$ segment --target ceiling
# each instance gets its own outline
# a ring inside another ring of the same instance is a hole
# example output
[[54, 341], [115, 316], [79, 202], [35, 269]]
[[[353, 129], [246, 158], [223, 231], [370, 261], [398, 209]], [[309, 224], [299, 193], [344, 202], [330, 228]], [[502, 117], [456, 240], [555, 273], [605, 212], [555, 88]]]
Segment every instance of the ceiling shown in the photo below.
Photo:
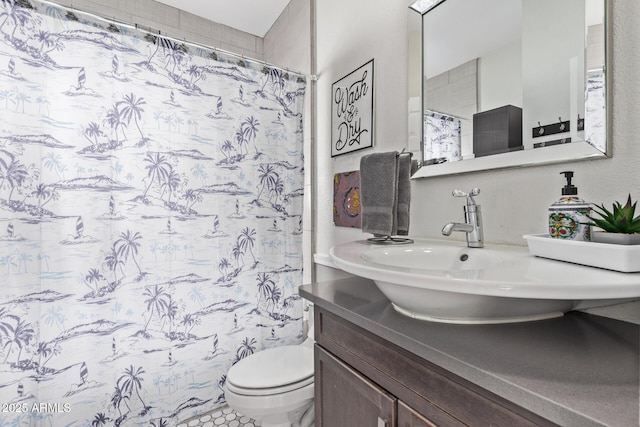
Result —
[[226, 25], [262, 38], [268, 31], [291, 0], [157, 0], [157, 1], [218, 23]]

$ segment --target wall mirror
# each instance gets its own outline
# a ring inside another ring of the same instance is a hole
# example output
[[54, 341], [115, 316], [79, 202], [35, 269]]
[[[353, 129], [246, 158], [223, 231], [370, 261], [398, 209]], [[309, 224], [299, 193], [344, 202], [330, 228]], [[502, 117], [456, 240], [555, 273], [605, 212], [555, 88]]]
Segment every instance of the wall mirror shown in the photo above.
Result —
[[611, 144], [607, 124], [609, 120], [607, 66], [608, 62], [607, 41], [609, 32], [606, 20], [611, 14], [606, 0], [419, 0], [410, 5], [408, 12], [408, 85], [409, 135], [408, 148], [420, 162], [420, 168], [412, 177], [419, 178], [501, 168], [517, 167], [611, 156]]

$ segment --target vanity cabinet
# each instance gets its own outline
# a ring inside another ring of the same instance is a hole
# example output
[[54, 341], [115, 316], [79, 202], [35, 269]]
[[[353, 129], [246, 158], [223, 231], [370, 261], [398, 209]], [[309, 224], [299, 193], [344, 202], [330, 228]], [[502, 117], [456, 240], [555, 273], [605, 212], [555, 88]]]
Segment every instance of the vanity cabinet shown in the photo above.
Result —
[[555, 424], [461, 378], [389, 342], [384, 339], [316, 306], [315, 315], [315, 381], [316, 427], [397, 427], [472, 426], [500, 426], [507, 427], [530, 426], [551, 426]]
[[347, 426], [354, 427], [383, 426], [396, 426], [396, 398], [320, 347], [315, 348], [316, 372], [321, 374], [316, 376], [316, 381], [320, 380], [316, 402], [320, 401], [326, 410], [322, 412], [321, 422], [315, 422], [319, 426]]

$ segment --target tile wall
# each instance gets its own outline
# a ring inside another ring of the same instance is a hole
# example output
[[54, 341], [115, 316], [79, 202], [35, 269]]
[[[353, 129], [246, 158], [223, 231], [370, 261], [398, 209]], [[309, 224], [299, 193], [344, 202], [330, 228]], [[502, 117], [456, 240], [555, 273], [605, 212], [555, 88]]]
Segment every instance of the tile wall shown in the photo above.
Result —
[[262, 38], [244, 32], [221, 24], [216, 23], [153, 0], [112, 0], [108, 1], [100, 0], [56, 0], [55, 3], [126, 23], [137, 24], [143, 27], [161, 31], [162, 34], [172, 37], [206, 45], [260, 60], [264, 60], [264, 43]]

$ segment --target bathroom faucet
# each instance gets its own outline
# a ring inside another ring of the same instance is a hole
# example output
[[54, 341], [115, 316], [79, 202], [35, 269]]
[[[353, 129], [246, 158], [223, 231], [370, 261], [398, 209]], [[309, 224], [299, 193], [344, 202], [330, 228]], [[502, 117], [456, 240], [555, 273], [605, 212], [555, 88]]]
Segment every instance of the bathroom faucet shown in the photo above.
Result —
[[442, 229], [442, 234], [448, 236], [455, 231], [461, 231], [466, 232], [467, 246], [471, 248], [481, 248], [484, 246], [482, 221], [481, 213], [481, 209], [480, 205], [476, 205], [475, 200], [472, 198], [480, 193], [479, 188], [474, 188], [468, 193], [459, 190], [455, 190], [451, 193], [455, 197], [466, 197], [467, 202], [464, 207], [465, 223], [457, 223], [451, 222], [446, 224]]

